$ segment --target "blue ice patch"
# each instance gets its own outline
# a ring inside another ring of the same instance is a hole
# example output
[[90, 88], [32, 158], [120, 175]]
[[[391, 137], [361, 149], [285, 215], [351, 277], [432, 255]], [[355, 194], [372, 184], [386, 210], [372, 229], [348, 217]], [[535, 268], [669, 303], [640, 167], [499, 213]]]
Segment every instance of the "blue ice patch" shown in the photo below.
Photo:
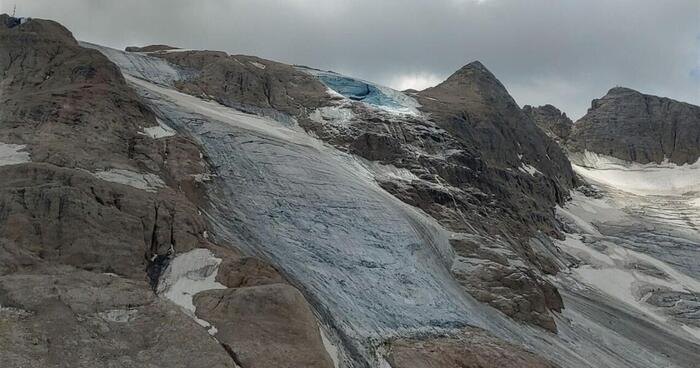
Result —
[[359, 101], [373, 105], [394, 108], [401, 108], [404, 106], [394, 99], [388, 96], [375, 86], [358, 80], [337, 75], [318, 75], [319, 79], [328, 87], [340, 94], [352, 100]]

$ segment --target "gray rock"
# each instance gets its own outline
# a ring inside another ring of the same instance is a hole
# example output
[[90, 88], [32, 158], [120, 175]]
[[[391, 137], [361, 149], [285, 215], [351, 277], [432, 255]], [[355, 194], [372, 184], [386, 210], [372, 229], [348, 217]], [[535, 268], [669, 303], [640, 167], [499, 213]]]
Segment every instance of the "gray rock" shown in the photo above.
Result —
[[604, 97], [594, 100], [586, 115], [575, 123], [567, 147], [575, 152], [585, 150], [643, 164], [654, 162], [659, 163], [666, 159], [680, 165], [697, 161], [700, 156], [700, 107], [666, 98], [643, 94], [628, 88], [614, 87]]
[[571, 133], [573, 122], [566, 115], [566, 113], [562, 112], [552, 105], [548, 104], [543, 106], [535, 107], [526, 104], [523, 108], [523, 110], [535, 123], [535, 124], [551, 138], [561, 144], [566, 141]]
[[438, 337], [419, 339], [398, 339], [390, 343], [385, 358], [392, 368], [533, 368], [554, 368], [558, 366], [536, 354], [505, 342], [481, 330], [468, 328], [462, 331], [459, 335], [447, 337]]
[[218, 330], [216, 338], [227, 350], [241, 367], [260, 368], [270, 367], [289, 368], [299, 367], [320, 368], [333, 368], [333, 363], [324, 348], [314, 315], [300, 292], [291, 286], [284, 284], [269, 284], [267, 285], [219, 290], [211, 290], [199, 293], [195, 298], [194, 302], [197, 307], [197, 316], [213, 324]]

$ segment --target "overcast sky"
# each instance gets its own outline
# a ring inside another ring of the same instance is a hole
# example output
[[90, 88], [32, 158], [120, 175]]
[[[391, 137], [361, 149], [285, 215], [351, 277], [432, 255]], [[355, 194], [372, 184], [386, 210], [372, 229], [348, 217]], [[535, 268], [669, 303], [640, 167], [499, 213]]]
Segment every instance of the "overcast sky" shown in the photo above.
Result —
[[16, 3], [18, 15], [54, 19], [68, 27], [78, 39], [116, 47], [162, 43], [187, 48], [223, 50], [235, 54], [245, 54], [337, 71], [400, 89], [413, 88], [421, 89], [439, 82], [469, 61], [480, 60], [502, 81], [519, 104], [554, 104], [575, 119], [585, 114], [591, 99], [602, 96], [611, 87], [619, 85], [700, 105], [700, 0], [345, 0], [186, 0], [0, 0], [0, 12], [10, 13]]

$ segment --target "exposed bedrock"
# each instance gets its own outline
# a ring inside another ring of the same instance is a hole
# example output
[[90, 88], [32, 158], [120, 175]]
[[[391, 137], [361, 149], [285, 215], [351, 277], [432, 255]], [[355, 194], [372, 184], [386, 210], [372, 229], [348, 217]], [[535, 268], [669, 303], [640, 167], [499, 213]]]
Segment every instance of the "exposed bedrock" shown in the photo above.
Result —
[[700, 156], [700, 107], [666, 98], [643, 94], [628, 88], [616, 87], [611, 89], [602, 98], [593, 100], [587, 114], [575, 123], [567, 147], [573, 151], [582, 151], [586, 150], [620, 159], [644, 164], [651, 163], [660, 163], [666, 160], [679, 165], [696, 162]]
[[562, 112], [552, 105], [547, 104], [542, 106], [536, 107], [525, 105], [522, 110], [530, 117], [541, 130], [556, 142], [561, 144], [566, 141], [571, 133], [573, 123], [570, 118], [567, 117], [566, 113]]

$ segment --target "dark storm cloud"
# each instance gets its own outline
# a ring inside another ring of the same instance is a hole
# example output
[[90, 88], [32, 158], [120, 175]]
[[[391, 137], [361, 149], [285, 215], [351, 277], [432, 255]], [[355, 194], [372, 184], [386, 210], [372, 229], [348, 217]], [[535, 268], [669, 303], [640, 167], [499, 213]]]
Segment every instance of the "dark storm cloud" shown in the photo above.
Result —
[[[574, 117], [581, 117], [592, 99], [603, 95], [611, 86], [620, 85], [697, 104], [700, 100], [700, 2], [696, 0], [591, 0], [585, 1], [563, 0], [386, 0], [260, 1], [94, 0], [16, 0], [19, 14], [58, 20], [72, 30], [77, 38], [121, 48], [127, 45], [165, 43], [188, 48], [218, 49], [333, 70], [396, 87], [425, 86], [443, 79], [470, 60], [481, 60], [502, 81], [520, 104], [555, 104]], [[16, 1], [0, 0], [1, 11], [8, 12]]]

